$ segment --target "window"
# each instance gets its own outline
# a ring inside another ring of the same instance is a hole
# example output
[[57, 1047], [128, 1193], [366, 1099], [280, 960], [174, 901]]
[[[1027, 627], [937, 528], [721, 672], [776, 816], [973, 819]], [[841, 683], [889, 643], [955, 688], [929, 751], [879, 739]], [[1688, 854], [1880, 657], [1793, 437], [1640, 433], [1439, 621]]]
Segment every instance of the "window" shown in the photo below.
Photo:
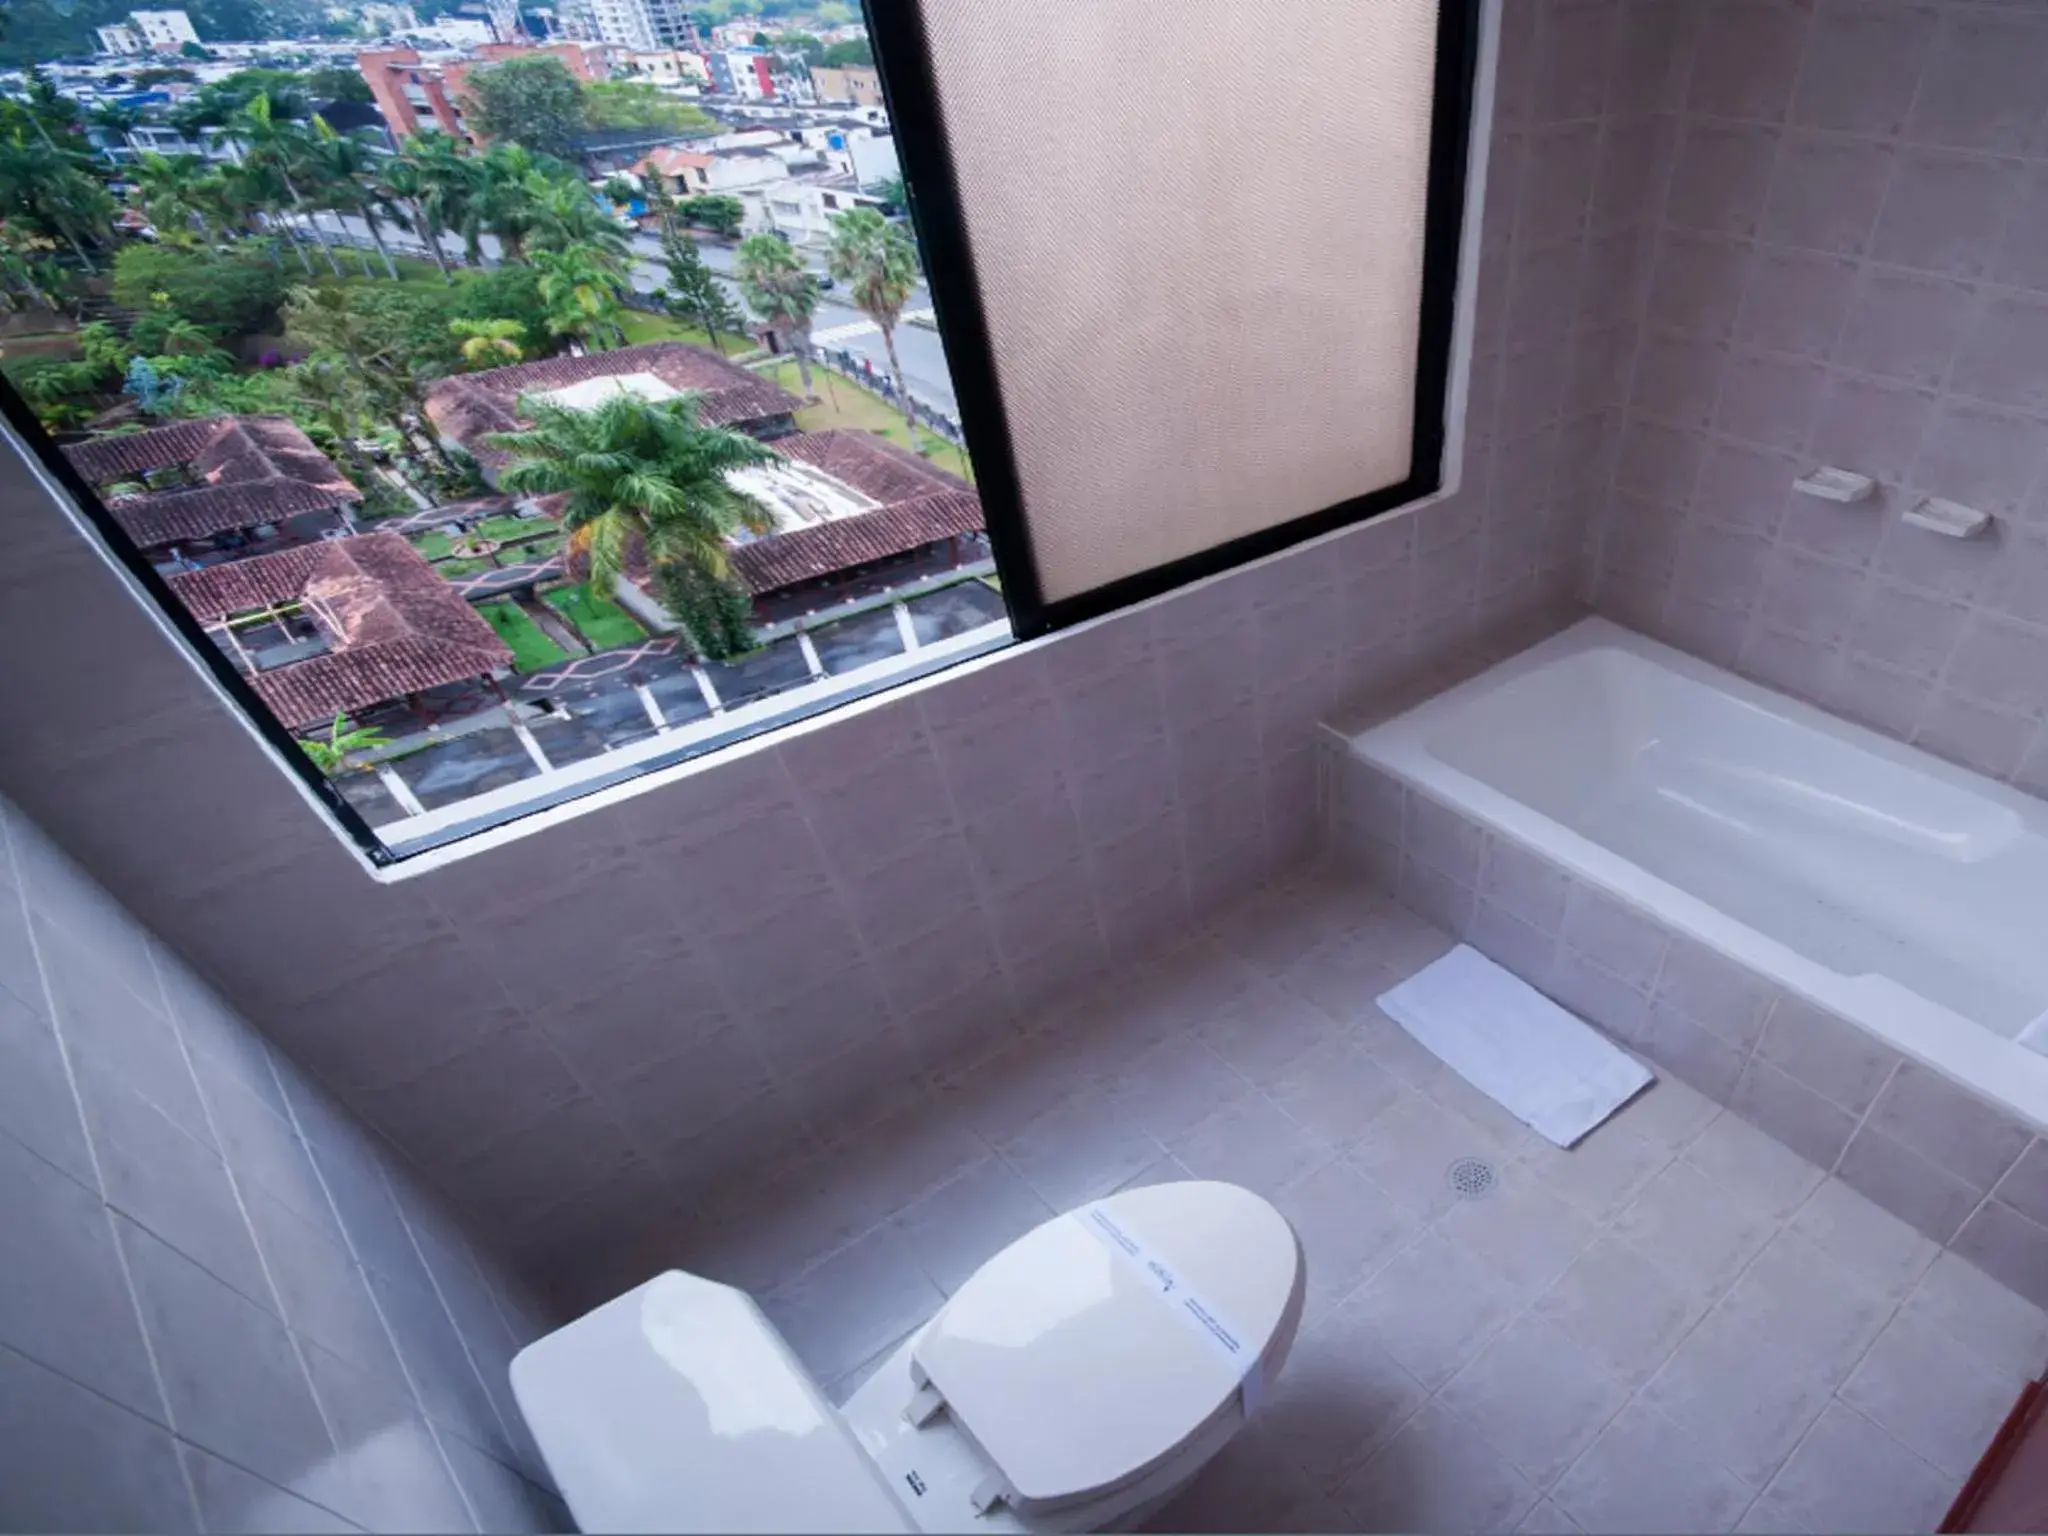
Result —
[[[924, 0], [872, 0], [869, 20], [887, 94], [854, 172], [763, 147], [838, 128], [845, 112], [799, 100], [740, 105], [806, 76], [754, 68], [697, 98], [586, 80], [596, 56], [573, 42], [526, 46], [438, 67], [461, 86], [476, 144], [434, 132], [428, 118], [324, 125], [273, 75], [214, 84], [216, 159], [125, 167], [92, 155], [74, 103], [90, 76], [55, 66], [56, 99], [17, 102], [61, 148], [45, 165], [67, 195], [0, 205], [13, 303], [50, 312], [51, 344], [6, 369], [7, 424], [61, 478], [104, 541], [372, 857], [387, 863], [1077, 620], [1430, 492], [1440, 483], [1476, 0], [1392, 0], [1364, 11], [1291, 0], [1256, 29], [1191, 8], [1184, 24], [1126, 37], [1094, 8], [946, 8]], [[1170, 81], [1258, 77], [1284, 61], [1257, 113], [1180, 100]], [[405, 113], [412, 86], [353, 111]], [[295, 69], [288, 48], [253, 66]]]

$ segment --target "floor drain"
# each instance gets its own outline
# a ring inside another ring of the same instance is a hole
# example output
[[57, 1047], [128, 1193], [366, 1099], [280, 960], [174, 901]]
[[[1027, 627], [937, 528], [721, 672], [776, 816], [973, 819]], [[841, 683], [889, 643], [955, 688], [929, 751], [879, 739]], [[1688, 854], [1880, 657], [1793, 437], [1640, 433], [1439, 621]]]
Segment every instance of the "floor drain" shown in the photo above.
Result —
[[1471, 1200], [1484, 1197], [1496, 1187], [1497, 1174], [1493, 1165], [1483, 1159], [1467, 1157], [1453, 1161], [1447, 1172], [1447, 1181], [1452, 1191], [1461, 1199]]

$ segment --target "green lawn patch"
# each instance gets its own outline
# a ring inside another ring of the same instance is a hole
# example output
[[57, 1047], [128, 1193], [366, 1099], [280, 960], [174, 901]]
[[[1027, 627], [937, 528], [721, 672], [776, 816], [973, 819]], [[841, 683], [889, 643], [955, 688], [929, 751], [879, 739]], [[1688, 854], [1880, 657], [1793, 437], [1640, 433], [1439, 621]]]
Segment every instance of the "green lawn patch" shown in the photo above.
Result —
[[545, 519], [502, 516], [485, 519], [474, 527], [471, 536], [501, 543], [518, 543], [556, 531], [556, 525]]
[[750, 338], [721, 333], [717, 347], [704, 331], [690, 327], [671, 317], [630, 310], [624, 313], [620, 323], [629, 343], [635, 345], [664, 341], [677, 341], [714, 350], [721, 350], [728, 356], [754, 349]]
[[498, 568], [497, 563], [490, 558], [473, 558], [445, 560], [435, 564], [434, 570], [445, 579], [454, 579], [473, 575]]
[[512, 650], [514, 669], [521, 673], [529, 673], [566, 660], [566, 653], [551, 639], [509, 597], [476, 605], [476, 612], [483, 617]]
[[646, 632], [624, 608], [609, 598], [593, 592], [586, 582], [555, 587], [541, 594], [544, 601], [582, 635], [595, 651], [604, 651], [639, 642], [646, 638]]
[[[964, 451], [925, 429], [917, 428], [914, 438], [901, 412], [880, 396], [835, 374], [813, 367], [813, 388], [819, 402], [800, 409], [795, 416], [798, 429], [808, 432], [841, 428], [877, 432], [898, 446], [924, 453], [938, 467], [972, 482], [973, 469]], [[799, 369], [793, 360], [755, 371], [802, 398], [804, 394]]]
[[446, 532], [436, 529], [410, 535], [410, 541], [423, 557], [430, 561], [437, 561], [446, 558], [452, 550], [454, 542]]

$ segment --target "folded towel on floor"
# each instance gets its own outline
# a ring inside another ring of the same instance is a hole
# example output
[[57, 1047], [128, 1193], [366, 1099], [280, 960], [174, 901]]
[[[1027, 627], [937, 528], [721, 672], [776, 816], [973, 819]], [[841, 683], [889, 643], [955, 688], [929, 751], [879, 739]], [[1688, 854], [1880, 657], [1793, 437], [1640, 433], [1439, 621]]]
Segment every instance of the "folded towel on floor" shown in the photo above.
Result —
[[1651, 1072], [1590, 1026], [1469, 946], [1461, 945], [1377, 999], [1382, 1010], [1449, 1067], [1553, 1143], [1570, 1148], [1654, 1080]]

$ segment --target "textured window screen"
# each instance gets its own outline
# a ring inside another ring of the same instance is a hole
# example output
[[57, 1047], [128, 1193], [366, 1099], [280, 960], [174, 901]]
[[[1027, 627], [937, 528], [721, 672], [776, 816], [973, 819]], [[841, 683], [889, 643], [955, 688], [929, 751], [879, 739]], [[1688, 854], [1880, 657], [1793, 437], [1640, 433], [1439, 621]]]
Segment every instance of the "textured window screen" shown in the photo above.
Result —
[[1034, 0], [1026, 5], [927, 0], [920, 8], [1044, 599], [1052, 603], [1406, 480], [1411, 471], [1438, 0], [1171, 0]]

